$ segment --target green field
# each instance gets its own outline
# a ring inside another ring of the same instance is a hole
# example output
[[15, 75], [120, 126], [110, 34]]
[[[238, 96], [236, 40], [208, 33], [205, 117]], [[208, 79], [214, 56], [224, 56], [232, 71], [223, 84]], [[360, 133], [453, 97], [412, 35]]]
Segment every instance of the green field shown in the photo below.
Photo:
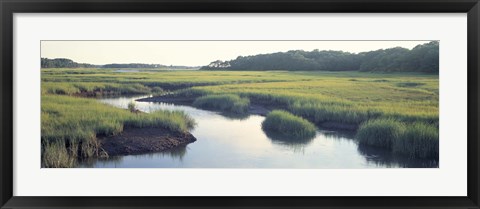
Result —
[[[274, 109], [283, 109], [320, 127], [356, 130], [360, 127], [367, 128], [376, 126], [361, 126], [368, 121], [376, 119], [398, 122], [411, 132], [422, 133], [429, 136], [413, 140], [397, 137], [403, 142], [390, 149], [416, 157], [424, 155], [404, 151], [409, 145], [416, 146], [426, 140], [432, 141], [438, 145], [439, 84], [438, 75], [427, 74], [401, 73], [331, 72], [255, 71], [161, 71], [117, 72], [113, 69], [42, 69], [42, 137], [44, 158], [51, 158], [48, 149], [56, 150], [62, 156], [72, 156], [70, 141], [75, 141], [76, 146], [85, 146], [85, 156], [96, 155], [95, 138], [98, 135], [116, 134], [122, 131], [124, 126], [137, 126], [152, 125], [172, 128], [177, 131], [187, 131], [193, 122], [181, 113], [163, 111], [153, 114], [135, 114], [126, 110], [117, 109], [100, 103], [89, 97], [125, 94], [160, 94], [168, 91], [179, 97], [198, 98], [196, 105], [242, 112], [248, 104], [258, 104]], [[234, 107], [211, 105], [213, 101], [229, 101]], [[377, 137], [382, 137], [382, 131], [373, 131]], [[66, 160], [66, 168], [70, 161]]]

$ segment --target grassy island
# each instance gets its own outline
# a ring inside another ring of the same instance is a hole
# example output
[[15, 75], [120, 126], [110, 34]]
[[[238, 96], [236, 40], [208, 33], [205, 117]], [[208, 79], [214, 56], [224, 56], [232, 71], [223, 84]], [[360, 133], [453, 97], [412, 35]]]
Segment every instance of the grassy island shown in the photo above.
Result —
[[280, 110], [274, 110], [268, 114], [266, 118], [262, 124], [262, 128], [267, 130], [274, 131], [282, 135], [296, 137], [312, 137], [316, 134], [316, 129], [315, 125], [308, 121], [300, 117], [294, 115], [288, 112]]

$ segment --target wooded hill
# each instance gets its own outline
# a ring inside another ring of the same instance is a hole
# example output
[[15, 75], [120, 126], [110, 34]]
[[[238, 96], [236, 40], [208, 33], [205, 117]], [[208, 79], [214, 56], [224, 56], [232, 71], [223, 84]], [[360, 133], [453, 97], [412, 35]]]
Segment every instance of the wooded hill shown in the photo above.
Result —
[[433, 41], [425, 44], [419, 45], [410, 50], [402, 47], [398, 47], [358, 53], [352, 53], [340, 51], [324, 50], [321, 51], [317, 50], [310, 51], [296, 50], [268, 54], [264, 54], [249, 56], [240, 56], [233, 60], [227, 61], [221, 61], [219, 60], [212, 62], [207, 66], [202, 67], [203, 70], [279, 70], [302, 71], [359, 71], [382, 72], [411, 72], [438, 73], [439, 69], [439, 41]]

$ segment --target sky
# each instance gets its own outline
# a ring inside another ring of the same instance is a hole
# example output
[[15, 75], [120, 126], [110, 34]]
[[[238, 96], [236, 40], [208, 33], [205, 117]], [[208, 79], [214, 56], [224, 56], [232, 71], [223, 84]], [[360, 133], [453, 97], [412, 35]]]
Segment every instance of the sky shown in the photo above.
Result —
[[79, 63], [86, 63], [99, 65], [115, 63], [138, 63], [172, 65], [195, 66], [202, 66], [207, 65], [211, 62], [217, 60], [225, 61], [234, 59], [239, 56], [244, 56], [277, 52], [285, 52], [291, 50], [300, 50], [311, 51], [315, 49], [322, 50], [338, 50], [355, 53], [395, 47], [402, 47], [410, 49], [417, 45], [426, 43], [430, 41], [41, 41], [41, 57], [46, 58], [67, 58]]

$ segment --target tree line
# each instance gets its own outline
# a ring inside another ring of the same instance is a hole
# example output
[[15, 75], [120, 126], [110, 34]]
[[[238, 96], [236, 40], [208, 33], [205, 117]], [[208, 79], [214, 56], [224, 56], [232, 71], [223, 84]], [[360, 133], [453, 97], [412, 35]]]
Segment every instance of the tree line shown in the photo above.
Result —
[[161, 68], [166, 67], [165, 65], [155, 64], [149, 64], [137, 63], [119, 64], [113, 63], [115, 64], [107, 64], [100, 67], [105, 68]]
[[41, 58], [41, 68], [95, 68], [100, 66], [84, 63], [77, 63], [72, 60], [64, 58], [49, 59], [47, 58]]
[[198, 69], [199, 67], [180, 66], [176, 66], [170, 65], [170, 66], [158, 64], [131, 63], [123, 64], [119, 64], [115, 63], [102, 65], [96, 65], [84, 63], [77, 63], [70, 59], [62, 58], [48, 59], [50, 58], [41, 58], [41, 68], [157, 68], [180, 69]]
[[212, 62], [208, 65], [200, 68], [204, 70], [280, 70], [303, 71], [359, 71], [382, 72], [413, 72], [438, 73], [439, 69], [439, 41], [433, 41], [428, 43], [419, 45], [410, 50], [402, 47], [398, 47], [358, 53], [352, 53], [340, 51], [324, 50], [321, 51], [317, 50], [310, 51], [296, 50], [268, 54], [264, 54], [249, 56], [240, 56], [233, 60], [227, 61], [221, 61], [219, 60]]

